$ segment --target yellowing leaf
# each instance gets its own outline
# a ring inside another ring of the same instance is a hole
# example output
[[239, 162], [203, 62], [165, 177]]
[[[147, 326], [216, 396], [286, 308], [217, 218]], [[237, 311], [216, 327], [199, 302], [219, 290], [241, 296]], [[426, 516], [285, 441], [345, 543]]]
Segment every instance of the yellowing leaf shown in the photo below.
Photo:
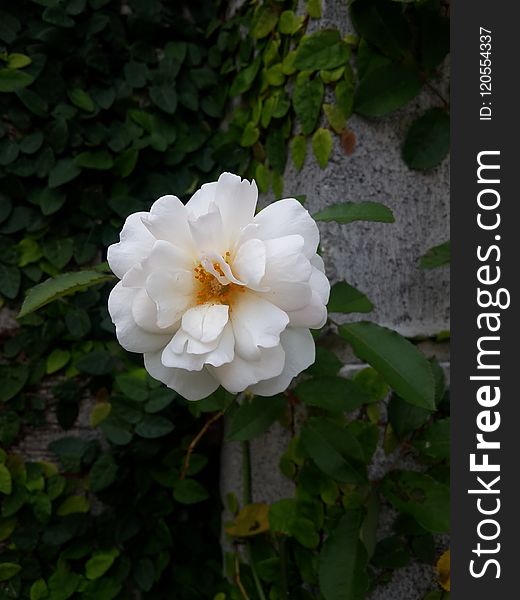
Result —
[[107, 402], [100, 402], [95, 405], [92, 410], [90, 416], [90, 423], [92, 427], [96, 427], [98, 425], [107, 418], [110, 413], [111, 409], [111, 404]]
[[90, 507], [89, 503], [86, 497], [82, 496], [70, 496], [58, 507], [57, 512], [58, 516], [66, 516], [70, 514], [79, 513], [85, 513], [89, 511]]
[[449, 592], [450, 590], [450, 550], [447, 550], [442, 554], [437, 563], [436, 566], [438, 574], [439, 582], [443, 589]]
[[226, 526], [226, 532], [233, 537], [247, 537], [254, 536], [269, 530], [269, 506], [264, 503], [255, 503], [244, 506], [231, 524]]

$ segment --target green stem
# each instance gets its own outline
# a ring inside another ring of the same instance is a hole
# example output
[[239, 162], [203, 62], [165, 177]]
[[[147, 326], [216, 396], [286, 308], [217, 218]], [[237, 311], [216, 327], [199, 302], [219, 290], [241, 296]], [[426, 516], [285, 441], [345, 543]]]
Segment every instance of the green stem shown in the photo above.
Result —
[[279, 549], [280, 554], [281, 576], [282, 574], [281, 582], [283, 594], [284, 598], [289, 598], [289, 589], [288, 566], [287, 539], [284, 536], [280, 538]]
[[252, 573], [257, 593], [260, 600], [267, 600], [263, 590], [261, 582], [258, 576], [254, 562], [252, 556], [251, 549], [251, 545], [249, 541], [247, 543], [248, 557], [249, 563]]
[[[252, 487], [251, 468], [250, 445], [248, 440], [241, 442], [242, 456], [243, 482], [243, 502], [245, 506], [252, 502]], [[252, 555], [251, 544], [248, 540], [246, 544], [249, 564], [251, 569], [257, 593], [260, 600], [267, 600], [263, 590], [261, 582], [258, 576]]]

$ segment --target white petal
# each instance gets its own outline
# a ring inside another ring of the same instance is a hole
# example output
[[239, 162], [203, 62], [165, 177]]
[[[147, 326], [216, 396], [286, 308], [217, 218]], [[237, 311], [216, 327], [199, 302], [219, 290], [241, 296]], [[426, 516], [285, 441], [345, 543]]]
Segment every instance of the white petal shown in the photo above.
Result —
[[216, 189], [217, 191], [217, 182], [213, 182], [202, 185], [194, 194], [185, 206], [189, 219], [194, 220], [204, 214], [208, 213], [210, 204], [214, 204]]
[[185, 271], [172, 271], [156, 270], [149, 275], [146, 281], [146, 290], [151, 299], [155, 302], [157, 309], [157, 326], [160, 328], [172, 326], [179, 321], [191, 302], [194, 290], [192, 273]]
[[164, 334], [169, 333], [173, 334], [176, 330], [176, 326], [162, 327], [158, 327], [158, 312], [156, 303], [151, 299], [145, 289], [137, 289], [131, 306], [128, 307], [136, 323], [145, 330], [151, 333]]
[[108, 301], [108, 309], [112, 320], [116, 328], [116, 335], [121, 346], [128, 351], [133, 352], [146, 352], [155, 351], [163, 348], [171, 338], [171, 334], [165, 335], [163, 331], [159, 334], [147, 332], [137, 325], [132, 315], [131, 306], [138, 291], [128, 288], [124, 288], [120, 281], [111, 291]]
[[261, 293], [261, 297], [274, 304], [284, 311], [295, 311], [303, 308], [311, 301], [312, 289], [308, 283], [292, 282], [279, 282], [270, 285], [269, 291]]
[[260, 348], [269, 348], [279, 344], [280, 333], [284, 330], [289, 321], [287, 314], [282, 310], [254, 293], [245, 292], [233, 306], [230, 317], [235, 337], [235, 350], [242, 357], [249, 360], [259, 359], [260, 354]]
[[325, 305], [328, 303], [330, 294], [330, 284], [328, 279], [324, 273], [319, 269], [313, 266], [311, 276], [309, 280], [309, 283], [312, 288], [318, 295], [321, 299], [322, 303]]
[[195, 339], [205, 343], [214, 341], [222, 332], [228, 320], [229, 307], [227, 305], [209, 304], [203, 304], [190, 309], [183, 315], [182, 322], [182, 328], [187, 334]]
[[191, 271], [196, 265], [195, 257], [183, 248], [174, 245], [164, 240], [159, 240], [154, 243], [149, 256], [140, 263], [136, 265], [126, 273], [122, 280], [125, 287], [143, 287], [148, 276], [157, 270], [184, 270]]
[[179, 330], [175, 335], [172, 340], [164, 349], [161, 356], [161, 362], [166, 367], [185, 369], [189, 371], [199, 371], [204, 367], [206, 353], [196, 354], [187, 352], [186, 347], [188, 338], [183, 330]]
[[264, 240], [282, 237], [287, 235], [296, 234], [303, 236], [305, 242], [303, 252], [308, 259], [315, 254], [319, 241], [319, 231], [317, 225], [308, 212], [296, 199], [284, 199], [273, 203], [258, 213], [252, 222], [260, 226], [255, 234], [258, 238]]
[[266, 248], [264, 243], [257, 239], [250, 239], [239, 246], [232, 264], [232, 269], [236, 276], [251, 289], [261, 289], [260, 283], [265, 274], [266, 268]]
[[161, 351], [157, 352], [152, 352], [144, 354], [144, 361], [145, 367], [151, 376], [160, 381], [181, 395], [188, 400], [200, 400], [207, 397], [218, 388], [219, 383], [206, 369], [191, 372], [185, 370], [165, 367], [161, 362]]
[[216, 348], [206, 356], [205, 362], [215, 367], [219, 367], [232, 361], [235, 356], [234, 350], [235, 344], [235, 340], [233, 330], [231, 324], [227, 323], [220, 337]]
[[[230, 283], [234, 283], [238, 285], [245, 285], [242, 281], [234, 276], [230, 266], [223, 258], [223, 257], [215, 252], [203, 252], [200, 258], [201, 263], [205, 270], [213, 275], [221, 284], [226, 285]], [[219, 270], [218, 272], [214, 265], [218, 265]]]
[[270, 348], [262, 349], [258, 359], [253, 361], [246, 360], [236, 355], [232, 362], [216, 368], [207, 367], [211, 372], [230, 393], [237, 393], [243, 391], [250, 386], [263, 379], [275, 377], [282, 372], [284, 365], [284, 351], [280, 345]]
[[298, 310], [288, 312], [290, 320], [290, 325], [293, 327], [304, 327], [318, 329], [324, 325], [327, 319], [327, 310], [322, 299], [317, 292], [313, 290], [311, 298], [306, 305]]
[[275, 282], [286, 281], [307, 282], [310, 276], [313, 268], [307, 257], [303, 254], [304, 240], [301, 235], [289, 235], [265, 241], [266, 253], [266, 270], [265, 277], [262, 283], [269, 286]]
[[194, 245], [188, 224], [186, 207], [182, 203], [176, 196], [168, 195], [160, 198], [153, 204], [148, 215], [143, 218], [143, 223], [156, 239], [161, 240], [165, 240], [177, 246], [188, 249], [192, 249]]
[[130, 215], [126, 220], [120, 235], [120, 242], [112, 245], [108, 248], [107, 257], [108, 262], [113, 272], [120, 278], [135, 265], [148, 256], [155, 241], [155, 239], [142, 223], [141, 217], [146, 216], [146, 212], [138, 212]]
[[230, 244], [235, 241], [240, 233], [240, 230], [253, 220], [258, 196], [258, 191], [255, 181], [242, 180], [239, 176], [228, 173], [223, 173], [218, 179], [214, 202], [219, 208], [221, 215], [227, 242]]
[[313, 338], [308, 329], [293, 328], [289, 327], [281, 334], [281, 343], [285, 352], [285, 364], [282, 373], [278, 376], [267, 380], [261, 381], [257, 384], [251, 387], [250, 391], [261, 396], [271, 396], [286, 390], [293, 378], [314, 363], [315, 359], [315, 346]]
[[209, 208], [209, 212], [205, 213], [194, 220], [189, 220], [189, 225], [193, 239], [200, 253], [201, 252], [216, 252], [222, 256], [228, 249], [228, 245], [224, 236], [221, 215], [217, 208], [212, 204]]
[[324, 273], [325, 271], [325, 267], [324, 262], [322, 258], [319, 254], [314, 254], [310, 259], [311, 264], [322, 272]]

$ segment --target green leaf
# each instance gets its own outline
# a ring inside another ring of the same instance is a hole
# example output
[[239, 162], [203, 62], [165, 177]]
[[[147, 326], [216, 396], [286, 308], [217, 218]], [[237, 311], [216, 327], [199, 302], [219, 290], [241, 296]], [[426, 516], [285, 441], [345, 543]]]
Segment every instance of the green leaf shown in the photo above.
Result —
[[384, 55], [397, 61], [410, 56], [413, 40], [413, 36], [405, 16], [398, 2], [389, 2], [385, 0], [356, 0], [350, 4], [350, 13], [353, 25], [357, 33], [381, 51]]
[[351, 380], [346, 379], [342, 377], [330, 376], [321, 376], [306, 380], [301, 383], [295, 388], [294, 392], [297, 397], [306, 404], [310, 406], [316, 406], [332, 412], [342, 413], [354, 410], [364, 404], [370, 402], [370, 397], [358, 386]]
[[107, 150], [98, 150], [94, 151], [89, 151], [83, 152], [77, 155], [74, 160], [76, 165], [81, 168], [84, 168], [98, 170], [107, 170], [111, 169], [114, 163], [112, 156]]
[[87, 498], [83, 496], [70, 496], [61, 503], [56, 512], [58, 516], [65, 516], [78, 513], [86, 513], [90, 510], [90, 506], [89, 502]]
[[117, 475], [118, 469], [113, 457], [111, 454], [103, 454], [96, 460], [91, 469], [89, 476], [90, 488], [92, 492], [96, 493], [110, 486], [115, 480]]
[[268, 6], [260, 6], [253, 17], [250, 35], [257, 40], [265, 37], [276, 27], [278, 20], [278, 15]]
[[45, 580], [40, 578], [35, 581], [32, 585], [30, 589], [30, 600], [45, 600], [48, 596], [48, 588]]
[[305, 372], [312, 375], [319, 376], [325, 375], [326, 376], [335, 376], [343, 365], [334, 352], [320, 346], [316, 346], [316, 359], [313, 365], [310, 366]]
[[366, 201], [361, 202], [345, 202], [332, 205], [312, 215], [316, 221], [334, 221], [338, 223], [345, 224], [357, 221], [373, 221], [378, 222], [391, 223], [395, 221], [392, 211], [384, 205], [376, 202]]
[[34, 154], [41, 146], [43, 142], [43, 134], [40, 132], [35, 132], [26, 136], [21, 140], [20, 145], [20, 152], [27, 154]]
[[[275, 128], [268, 133], [265, 145], [266, 152], [270, 167], [275, 171], [275, 174], [281, 175], [284, 170], [287, 158], [286, 149], [286, 143], [283, 136], [283, 131], [279, 128]], [[275, 189], [275, 178], [273, 178], [273, 189]]]
[[22, 567], [15, 563], [6, 562], [2, 562], [0, 565], [0, 581], [6, 581], [12, 578], [20, 572]]
[[297, 171], [301, 170], [305, 161], [307, 150], [307, 141], [304, 135], [296, 135], [291, 139], [290, 146], [291, 157], [294, 165]]
[[63, 368], [70, 360], [70, 352], [66, 350], [54, 349], [47, 358], [46, 365], [46, 373], [51, 374], [56, 372]]
[[[355, 89], [353, 83], [348, 81], [339, 81], [336, 86], [335, 91], [337, 106], [345, 119], [350, 117], [353, 110]], [[339, 118], [335, 117], [337, 122], [336, 125], [339, 125]]]
[[0, 402], [6, 402], [17, 395], [23, 388], [28, 378], [28, 368], [26, 364], [18, 364], [14, 363], [10, 365], [0, 365]]
[[425, 170], [430, 169], [440, 164], [447, 155], [449, 151], [450, 141], [450, 119], [448, 114], [442, 108], [431, 108], [423, 115], [413, 122], [409, 129], [404, 143], [402, 152], [403, 158], [407, 165], [412, 169]]
[[346, 43], [342, 40], [339, 31], [335, 30], [321, 30], [303, 38], [297, 50], [294, 65], [297, 69], [302, 71], [331, 70], [346, 64], [350, 55], [350, 50]]
[[0, 71], [0, 91], [5, 93], [14, 92], [26, 87], [32, 83], [34, 79], [31, 75], [23, 71], [6, 68], [2, 68]]
[[157, 107], [169, 114], [174, 114], [176, 110], [178, 101], [176, 92], [170, 83], [164, 83], [164, 84], [151, 87], [149, 91], [150, 98]]
[[321, 169], [324, 169], [327, 165], [333, 146], [333, 142], [331, 134], [329, 130], [322, 128], [317, 129], [312, 138], [312, 147], [314, 155]]
[[323, 418], [310, 418], [305, 424], [301, 433], [301, 443], [306, 453], [323, 472], [338, 481], [348, 483], [362, 483], [366, 481], [365, 469], [363, 465], [364, 453], [357, 439], [343, 427], [333, 421]]
[[307, 0], [306, 10], [309, 16], [314, 19], [319, 19], [322, 15], [322, 4], [321, 0]]
[[138, 560], [133, 573], [134, 578], [138, 585], [140, 589], [146, 592], [150, 591], [153, 586], [155, 579], [155, 568], [152, 561], [148, 558]]
[[451, 244], [449, 240], [439, 245], [431, 248], [420, 258], [419, 267], [423, 269], [433, 269], [450, 263], [451, 257]]
[[101, 550], [94, 552], [91, 558], [87, 562], [85, 566], [85, 574], [88, 580], [94, 580], [103, 576], [110, 568], [120, 553], [119, 549], [113, 548], [109, 550]]
[[291, 10], [286, 10], [281, 13], [279, 18], [278, 27], [280, 33], [285, 34], [291, 35], [297, 32], [300, 28], [303, 22], [303, 18], [298, 16]]
[[361, 514], [357, 511], [349, 510], [344, 514], [336, 527], [325, 541], [319, 559], [319, 585], [321, 593], [325, 600], [364, 600], [368, 587], [368, 576], [366, 572], [367, 554], [365, 549], [359, 540], [361, 521]]
[[317, 524], [310, 518], [316, 516], [311, 504], [302, 502], [292, 499], [282, 499], [272, 504], [269, 509], [269, 527], [271, 531], [285, 534], [294, 537], [303, 547], [311, 549], [316, 548], [320, 541]]
[[249, 90], [258, 72], [261, 62], [261, 55], [258, 55], [253, 62], [239, 72], [231, 85], [229, 94], [233, 97], [244, 93]]
[[7, 495], [11, 494], [12, 490], [12, 479], [11, 474], [7, 468], [4, 464], [0, 464], [0, 493]]
[[248, 122], [244, 130], [240, 141], [240, 145], [244, 147], [250, 147], [254, 145], [258, 140], [260, 135], [260, 131], [253, 122]]
[[21, 283], [21, 275], [20, 271], [16, 266], [0, 264], [0, 295], [13, 300], [17, 296]]
[[87, 289], [87, 288], [114, 279], [111, 275], [95, 271], [80, 271], [61, 274], [54, 278], [49, 279], [35, 286], [29, 290], [23, 304], [18, 317], [22, 317], [27, 315], [57, 299], [73, 293]]
[[51, 576], [48, 581], [50, 596], [49, 600], [68, 600], [75, 592], [80, 582], [80, 576], [77, 574], [69, 571], [63, 562]]
[[330, 298], [327, 307], [329, 312], [350, 313], [367, 313], [373, 311], [373, 305], [369, 299], [362, 293], [358, 290], [343, 280], [333, 285], [331, 289]]
[[18, 53], [10, 53], [7, 58], [7, 68], [12, 69], [19, 69], [30, 65], [32, 61], [30, 57], [26, 55]]
[[19, 145], [13, 141], [8, 139], [5, 139], [0, 142], [0, 166], [6, 166], [14, 162], [17, 158], [19, 154]]
[[345, 114], [341, 108], [336, 104], [324, 104], [323, 109], [327, 118], [328, 122], [330, 126], [335, 132], [339, 134], [345, 127], [346, 123], [346, 119]]
[[82, 459], [88, 448], [88, 443], [85, 441], [77, 437], [68, 436], [52, 441], [49, 445], [49, 449], [57, 455], [64, 470], [72, 472], [79, 472], [81, 469]]
[[81, 173], [81, 169], [76, 164], [74, 159], [66, 158], [58, 161], [50, 171], [49, 174], [48, 184], [50, 188], [56, 188], [76, 178]]
[[166, 435], [172, 431], [174, 427], [170, 420], [162, 416], [149, 414], [144, 416], [143, 420], [136, 426], [135, 432], [142, 437], [146, 438], [153, 439]]
[[450, 529], [450, 493], [448, 487], [423, 473], [407, 471], [393, 471], [384, 478], [381, 485], [381, 491], [397, 510], [413, 517], [425, 529], [433, 533], [447, 533]]
[[193, 479], [185, 479], [176, 483], [173, 493], [174, 499], [183, 504], [194, 504], [205, 500], [208, 498], [208, 494], [204, 487], [197, 481]]
[[432, 411], [428, 409], [413, 405], [405, 401], [397, 395], [393, 395], [389, 402], [388, 411], [388, 415], [389, 421], [398, 437], [402, 437], [424, 425], [431, 417]]
[[68, 96], [70, 100], [74, 105], [83, 110], [89, 112], [94, 112], [95, 108], [94, 102], [89, 94], [80, 88], [76, 88], [68, 92]]
[[396, 332], [369, 322], [360, 322], [341, 326], [338, 333], [352, 345], [356, 355], [376, 369], [391, 387], [406, 401], [417, 406], [429, 409], [435, 409], [435, 388], [432, 370], [429, 363], [417, 348], [407, 340]]
[[403, 538], [395, 535], [393, 535], [379, 541], [376, 547], [372, 562], [377, 567], [383, 569], [398, 569], [407, 566], [411, 559], [411, 555], [408, 546]]
[[113, 366], [112, 356], [107, 352], [103, 350], [95, 350], [85, 355], [79, 360], [76, 363], [76, 368], [81, 371], [90, 375], [103, 375], [109, 373]]
[[73, 253], [73, 243], [71, 239], [67, 238], [52, 238], [54, 239], [44, 240], [42, 247], [43, 254], [57, 269], [61, 269], [71, 260]]
[[260, 193], [266, 193], [269, 191], [270, 183], [270, 173], [268, 168], [262, 163], [257, 163], [255, 170], [255, 180], [258, 186]]
[[286, 407], [286, 401], [284, 397], [280, 395], [272, 397], [255, 397], [249, 402], [244, 402], [234, 413], [231, 418], [229, 429], [227, 436], [227, 441], [242, 441], [249, 440], [265, 431], [279, 418]]
[[416, 437], [413, 443], [414, 447], [424, 455], [436, 459], [449, 459], [450, 455], [450, 419], [446, 418], [438, 421], [430, 425], [420, 434]]
[[357, 113], [369, 117], [382, 117], [405, 105], [418, 94], [422, 86], [418, 72], [412, 67], [396, 64], [382, 66], [371, 71], [361, 80], [357, 89], [354, 100], [354, 108]]
[[293, 105], [296, 115], [300, 122], [302, 133], [305, 135], [312, 133], [316, 126], [320, 114], [324, 91], [324, 87], [322, 81], [318, 78], [311, 80], [305, 77], [298, 77], [296, 81], [293, 97]]

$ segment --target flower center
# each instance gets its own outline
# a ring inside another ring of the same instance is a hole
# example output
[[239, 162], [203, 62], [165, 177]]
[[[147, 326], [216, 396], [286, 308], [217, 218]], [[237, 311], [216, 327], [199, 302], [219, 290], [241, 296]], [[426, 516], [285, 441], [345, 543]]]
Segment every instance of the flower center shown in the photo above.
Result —
[[[245, 293], [245, 286], [234, 284], [236, 283], [222, 283], [199, 262], [194, 271], [194, 276], [198, 283], [198, 288], [196, 294], [196, 304], [199, 305], [211, 302], [231, 306], [233, 300], [237, 293]], [[213, 269], [224, 278], [225, 274], [221, 266], [217, 261], [212, 263]], [[225, 253], [225, 262], [229, 263], [230, 251]]]

